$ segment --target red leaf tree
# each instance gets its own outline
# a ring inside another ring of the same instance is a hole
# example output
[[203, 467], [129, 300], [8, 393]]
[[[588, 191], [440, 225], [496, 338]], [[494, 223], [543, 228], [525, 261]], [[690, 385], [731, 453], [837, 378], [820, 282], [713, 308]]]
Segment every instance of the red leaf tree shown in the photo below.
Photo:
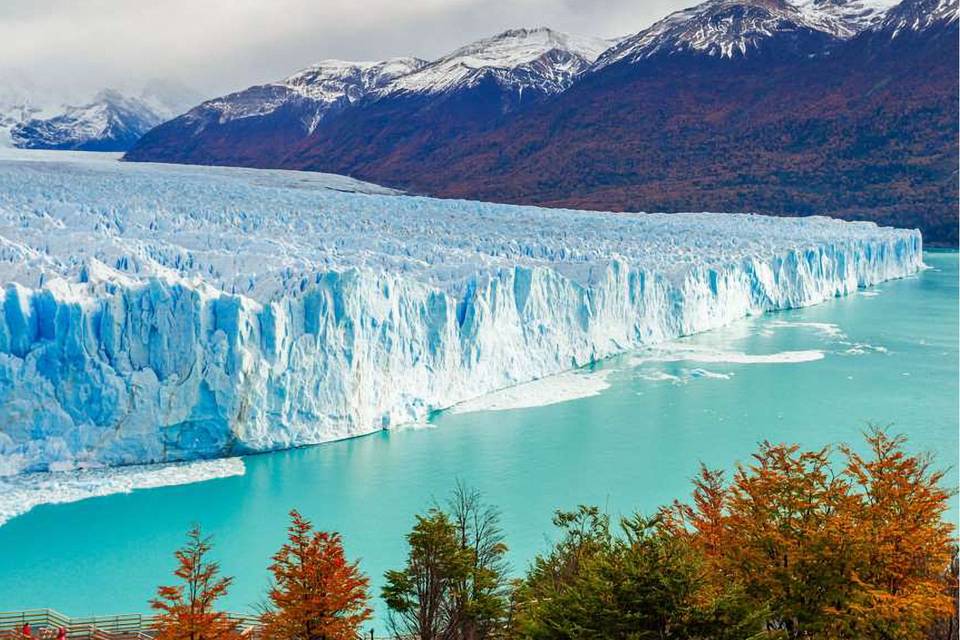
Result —
[[357, 563], [347, 563], [339, 534], [313, 530], [311, 523], [294, 510], [290, 512], [291, 524], [288, 530], [288, 540], [274, 556], [270, 569], [275, 581], [269, 592], [269, 609], [261, 616], [266, 637], [276, 640], [356, 640], [362, 624], [373, 615], [369, 607], [368, 578], [361, 573]]
[[226, 594], [232, 582], [232, 577], [219, 577], [220, 569], [218, 563], [205, 561], [211, 547], [211, 539], [202, 535], [198, 525], [188, 532], [186, 545], [174, 553], [179, 565], [173, 574], [182, 581], [179, 585], [159, 587], [157, 598], [151, 601], [151, 607], [159, 612], [154, 621], [157, 640], [235, 640], [241, 637], [237, 624], [229, 619], [225, 614], [214, 610], [215, 602]]

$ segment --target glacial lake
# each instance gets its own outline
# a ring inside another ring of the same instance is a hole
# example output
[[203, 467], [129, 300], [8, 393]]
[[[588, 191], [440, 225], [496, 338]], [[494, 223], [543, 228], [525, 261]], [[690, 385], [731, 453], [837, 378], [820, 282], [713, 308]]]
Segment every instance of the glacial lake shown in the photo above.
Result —
[[[911, 449], [933, 451], [954, 487], [958, 479], [958, 253], [928, 251], [924, 273], [818, 306], [756, 317], [649, 352], [624, 355], [583, 371], [519, 389], [472, 407], [529, 405], [560, 397], [575, 397], [562, 403], [494, 411], [444, 412], [425, 425], [310, 448], [245, 458], [245, 475], [40, 507], [0, 527], [0, 610], [47, 607], [72, 615], [146, 612], [157, 584], [170, 582], [174, 552], [194, 521], [216, 537], [216, 558], [236, 582], [223, 607], [249, 614], [265, 596], [269, 558], [283, 540], [289, 508], [298, 508], [319, 527], [342, 532], [350, 558], [358, 558], [378, 593], [383, 571], [403, 564], [406, 534], [416, 514], [446, 496], [459, 477], [501, 508], [514, 569], [521, 572], [550, 537], [553, 510], [596, 503], [613, 515], [654, 508], [687, 495], [699, 463], [728, 468], [748, 458], [761, 440], [796, 442], [808, 448], [843, 441], [861, 446], [860, 433], [872, 422], [909, 436]], [[955, 503], [949, 518], [959, 520]]]

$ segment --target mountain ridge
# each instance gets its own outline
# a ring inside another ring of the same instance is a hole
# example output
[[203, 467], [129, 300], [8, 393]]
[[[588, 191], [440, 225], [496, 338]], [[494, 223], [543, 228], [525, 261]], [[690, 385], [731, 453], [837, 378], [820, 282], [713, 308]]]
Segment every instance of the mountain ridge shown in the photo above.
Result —
[[[676, 13], [608, 48], [592, 61], [568, 47], [552, 48], [551, 30], [514, 30], [473, 44], [480, 47], [498, 38], [539, 35], [541, 52], [509, 67], [449, 64], [471, 54], [471, 44], [396, 79], [302, 135], [289, 136], [272, 124], [199, 140], [182, 131], [151, 131], [127, 155], [127, 159], [293, 168], [341, 173], [428, 195], [535, 204], [623, 210], [737, 210], [786, 215], [828, 214], [921, 228], [933, 243], [956, 244], [955, 161], [949, 158], [956, 141], [956, 59], [948, 53], [956, 26], [956, 0], [748, 0], [712, 0]], [[525, 84], [520, 72], [531, 59], [569, 72], [555, 85], [543, 69], [534, 69], [540, 82]], [[440, 69], [442, 82], [416, 82]], [[724, 154], [742, 165], [736, 169], [723, 165]], [[509, 69], [506, 82], [496, 70]]]

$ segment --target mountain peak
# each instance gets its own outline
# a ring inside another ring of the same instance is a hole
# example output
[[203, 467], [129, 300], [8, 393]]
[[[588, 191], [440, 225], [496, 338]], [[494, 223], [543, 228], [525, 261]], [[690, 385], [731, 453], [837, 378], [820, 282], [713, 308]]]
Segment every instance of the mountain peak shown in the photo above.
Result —
[[331, 103], [343, 99], [354, 102], [371, 92], [383, 87], [395, 79], [413, 72], [423, 67], [428, 62], [414, 57], [402, 57], [376, 61], [351, 62], [333, 59], [321, 61], [288, 77], [279, 84], [291, 89], [305, 97], [326, 103]]
[[14, 145], [21, 148], [114, 151], [126, 150], [144, 133], [161, 122], [163, 117], [141, 99], [129, 96], [113, 89], [103, 89], [96, 94], [91, 102], [77, 106], [69, 106], [60, 114], [47, 118], [33, 117], [14, 124], [10, 129], [10, 138]]
[[880, 25], [880, 29], [891, 33], [891, 37], [895, 37], [906, 31], [921, 31], [940, 24], [944, 25], [957, 22], [960, 17], [960, 3], [956, 0], [904, 0], [889, 11]]
[[[625, 39], [618, 45], [602, 55], [596, 64], [598, 68], [623, 60], [634, 62], [662, 54], [695, 53], [722, 58], [746, 57], [762, 48], [767, 41], [779, 37], [787, 38], [792, 44], [781, 49], [803, 54], [818, 50], [826, 39], [844, 40], [881, 21], [884, 15], [898, 0], [708, 0], [697, 6], [673, 13], [644, 31]], [[804, 35], [810, 42], [806, 47]]]
[[468, 44], [408, 75], [401, 77], [388, 88], [387, 92], [433, 93], [473, 86], [486, 77], [492, 77], [502, 86], [512, 86], [521, 90], [525, 87], [536, 87], [550, 94], [567, 87], [575, 76], [587, 67], [605, 50], [614, 43], [610, 40], [575, 35], [539, 27], [512, 29]]
[[336, 59], [326, 59], [307, 67], [280, 81], [256, 86], [205, 102], [184, 115], [202, 127], [213, 116], [220, 124], [249, 117], [261, 117], [274, 113], [292, 102], [303, 103], [301, 125], [306, 132], [311, 132], [329, 112], [357, 102], [369, 94], [382, 88], [398, 77], [409, 74], [425, 65], [425, 61], [410, 56], [376, 61], [353, 62]]
[[898, 4], [900, 0], [793, 0], [793, 4], [803, 16], [806, 23], [844, 39], [849, 38], [868, 28], [879, 24], [890, 9]]

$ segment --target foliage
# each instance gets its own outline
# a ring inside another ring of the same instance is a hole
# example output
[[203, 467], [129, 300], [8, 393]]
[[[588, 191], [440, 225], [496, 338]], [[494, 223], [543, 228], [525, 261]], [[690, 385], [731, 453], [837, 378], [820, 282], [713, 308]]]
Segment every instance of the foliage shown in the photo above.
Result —
[[[679, 639], [692, 640], [956, 640], [960, 565], [953, 526], [944, 519], [953, 491], [943, 488], [944, 472], [934, 468], [931, 456], [908, 454], [905, 439], [872, 427], [860, 451], [847, 445], [806, 451], [795, 445], [762, 443], [748, 464], [738, 465], [728, 480], [723, 472], [702, 467], [693, 482], [692, 500], [662, 508], [651, 517], [635, 514], [612, 526], [609, 516], [591, 505], [555, 513], [554, 524], [561, 535], [548, 551], [536, 557], [525, 576], [510, 584], [499, 511], [484, 503], [480, 494], [458, 483], [445, 509], [438, 505], [419, 516], [406, 538], [409, 548], [404, 568], [386, 572], [382, 592], [394, 635], [429, 640]], [[370, 618], [368, 583], [356, 564], [347, 563], [339, 535], [316, 531], [298, 512], [292, 511], [287, 541], [273, 558], [270, 604], [262, 617], [264, 637], [279, 640], [356, 640], [363, 622]], [[231, 585], [231, 579], [219, 577], [219, 565], [205, 560], [211, 543], [194, 527], [184, 548], [176, 552], [180, 585], [159, 588], [156, 600], [158, 640], [231, 640], [239, 637], [238, 628], [213, 606]]]
[[508, 612], [509, 594], [508, 567], [504, 559], [507, 549], [500, 523], [500, 514], [495, 508], [484, 503], [479, 490], [467, 488], [463, 483], [458, 482], [449, 503], [449, 516], [453, 525], [461, 552], [465, 553], [469, 561], [466, 572], [452, 590], [452, 612], [459, 628], [456, 637], [461, 640], [484, 640], [495, 635], [502, 626]]
[[390, 610], [390, 624], [395, 634], [416, 636], [424, 639], [481, 640], [501, 634], [509, 609], [509, 586], [504, 556], [507, 550], [500, 524], [499, 512], [483, 502], [480, 493], [458, 483], [448, 503], [448, 513], [436, 505], [424, 516], [419, 515], [411, 533], [407, 537], [409, 548], [407, 566], [401, 571], [387, 571], [383, 597]]
[[368, 580], [360, 571], [357, 563], [347, 563], [339, 534], [313, 530], [311, 523], [294, 510], [290, 512], [291, 522], [288, 531], [288, 540], [274, 556], [270, 569], [275, 581], [269, 592], [270, 606], [261, 616], [266, 637], [276, 640], [357, 640], [361, 625], [371, 617], [372, 611], [368, 606]]
[[405, 569], [387, 571], [385, 575], [386, 583], [382, 590], [382, 596], [390, 611], [389, 623], [396, 636], [412, 636], [427, 640], [448, 640], [456, 637], [458, 626], [452, 600], [458, 586], [467, 580], [472, 559], [459, 543], [456, 528], [445, 513], [433, 507], [426, 515], [417, 515], [415, 525], [407, 537], [409, 548], [407, 563]]
[[704, 550], [720, 579], [740, 582], [753, 602], [769, 607], [768, 630], [789, 637], [923, 639], [940, 619], [951, 616], [955, 601], [945, 589], [943, 574], [953, 558], [953, 529], [943, 518], [952, 492], [942, 488], [943, 472], [933, 470], [929, 456], [907, 454], [903, 437], [893, 437], [874, 427], [864, 436], [869, 455], [865, 457], [847, 445], [838, 448], [843, 464], [835, 470], [830, 449], [801, 452], [797, 446], [762, 444], [751, 465], [738, 467], [730, 484], [724, 484], [720, 473], [703, 469], [695, 484], [693, 505], [675, 505], [673, 515], [687, 526], [690, 539]]
[[638, 515], [622, 520], [619, 532], [612, 532], [608, 518], [593, 506], [558, 514], [555, 521], [563, 536], [548, 554], [538, 557], [516, 592], [514, 634], [521, 638], [779, 638], [909, 640], [956, 637], [956, 555], [952, 526], [943, 519], [952, 492], [942, 488], [943, 472], [934, 470], [929, 456], [907, 454], [903, 437], [892, 437], [880, 428], [866, 433], [866, 456], [849, 447], [803, 451], [795, 445], [763, 443], [750, 464], [739, 466], [728, 483], [721, 472], [703, 468], [695, 480], [691, 504], [677, 503], [649, 519]]
[[226, 594], [232, 582], [231, 577], [219, 577], [219, 563], [206, 561], [206, 557], [211, 549], [211, 538], [203, 536], [199, 527], [195, 526], [188, 532], [186, 545], [174, 553], [179, 565], [173, 574], [182, 582], [178, 585], [158, 587], [157, 598], [151, 601], [152, 608], [158, 611], [154, 624], [157, 640], [229, 640], [241, 638], [237, 625], [223, 613], [214, 611], [215, 602]]
[[748, 607], [741, 590], [731, 588], [719, 593], [711, 589], [707, 566], [699, 550], [683, 536], [675, 535], [660, 516], [648, 519], [638, 515], [621, 521], [619, 534], [612, 534], [608, 518], [595, 507], [581, 506], [576, 512], [558, 512], [554, 521], [564, 535], [549, 555], [537, 558], [527, 579], [518, 591], [515, 633], [519, 638], [717, 638], [744, 639], [759, 629], [763, 617]]

